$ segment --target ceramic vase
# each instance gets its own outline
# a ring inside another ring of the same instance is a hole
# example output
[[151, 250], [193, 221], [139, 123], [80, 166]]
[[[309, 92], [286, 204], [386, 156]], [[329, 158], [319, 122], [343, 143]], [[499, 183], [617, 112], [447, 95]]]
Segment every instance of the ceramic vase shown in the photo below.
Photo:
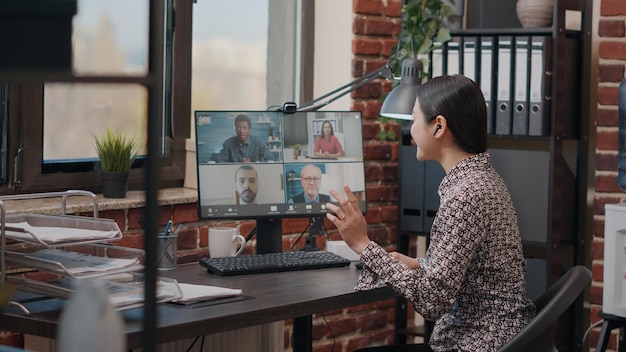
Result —
[[553, 18], [553, 0], [517, 0], [516, 8], [518, 19], [524, 28], [551, 27]]
[[463, 20], [465, 5], [465, 0], [443, 0], [442, 2], [447, 5], [451, 7], [455, 13], [455, 15], [451, 16], [443, 21], [444, 26], [452, 30], [458, 30], [463, 28]]

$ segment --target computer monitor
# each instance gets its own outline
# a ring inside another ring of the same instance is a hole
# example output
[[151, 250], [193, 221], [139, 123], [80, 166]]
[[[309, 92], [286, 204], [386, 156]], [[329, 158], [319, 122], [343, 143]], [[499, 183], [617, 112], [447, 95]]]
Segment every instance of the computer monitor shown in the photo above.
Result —
[[257, 223], [257, 253], [282, 252], [282, 232], [281, 219], [293, 217], [317, 218], [327, 214], [326, 202], [337, 202], [329, 193], [329, 189], [334, 189], [343, 194], [343, 185], [347, 184], [357, 196], [359, 209], [365, 214], [367, 208], [363, 152], [362, 117], [360, 112], [350, 111], [298, 112], [291, 114], [268, 111], [215, 111], [199, 110], [195, 115], [199, 218], [204, 220], [255, 219]]

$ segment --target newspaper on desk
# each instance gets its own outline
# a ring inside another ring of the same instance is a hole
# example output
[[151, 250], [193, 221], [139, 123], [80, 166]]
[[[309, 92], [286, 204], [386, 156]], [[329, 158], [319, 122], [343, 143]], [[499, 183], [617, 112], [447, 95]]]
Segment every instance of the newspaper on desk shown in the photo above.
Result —
[[[107, 284], [110, 294], [109, 295], [109, 299], [112, 305], [119, 309], [128, 309], [142, 306], [144, 301], [144, 281], [129, 283], [117, 283], [108, 281]], [[181, 297], [181, 291], [176, 281], [171, 281], [157, 280], [156, 285], [156, 302], [167, 302]]]
[[[127, 273], [127, 275], [133, 276], [132, 281], [118, 282], [109, 280], [105, 280], [106, 287], [109, 292], [109, 299], [112, 305], [118, 310], [122, 310], [135, 308], [143, 306], [144, 302], [144, 282], [141, 275]], [[7, 280], [19, 286], [22, 291], [52, 296], [64, 299], [70, 299], [74, 292], [74, 284], [77, 279], [69, 278], [63, 278], [51, 281], [42, 281], [30, 279], [25, 277], [9, 276]], [[158, 278], [156, 284], [157, 291], [156, 298], [156, 303], [168, 302], [182, 297], [182, 293], [176, 281], [172, 279], [162, 278]]]

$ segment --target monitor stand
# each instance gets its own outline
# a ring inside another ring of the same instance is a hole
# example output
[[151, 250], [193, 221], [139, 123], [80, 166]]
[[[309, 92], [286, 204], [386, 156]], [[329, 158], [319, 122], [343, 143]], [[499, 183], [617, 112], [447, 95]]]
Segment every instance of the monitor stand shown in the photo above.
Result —
[[309, 219], [309, 231], [305, 244], [301, 249], [301, 251], [319, 251], [320, 249], [316, 243], [315, 236], [319, 236], [319, 235], [323, 234], [323, 221], [321, 217], [313, 217]]
[[257, 241], [257, 254], [278, 253], [282, 252], [282, 222], [280, 218], [264, 218], [262, 219], [257, 219], [256, 221], [257, 235], [256, 233]]

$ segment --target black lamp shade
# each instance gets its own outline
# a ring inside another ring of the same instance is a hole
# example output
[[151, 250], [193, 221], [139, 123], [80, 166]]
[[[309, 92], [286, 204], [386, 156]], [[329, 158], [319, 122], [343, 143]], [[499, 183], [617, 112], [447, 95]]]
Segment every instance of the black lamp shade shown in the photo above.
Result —
[[422, 61], [416, 58], [406, 58], [402, 64], [402, 68], [400, 84], [389, 93], [383, 102], [380, 113], [381, 116], [397, 119], [412, 120], [412, 113], [417, 94], [418, 88], [422, 81], [422, 76], [423, 66]]

